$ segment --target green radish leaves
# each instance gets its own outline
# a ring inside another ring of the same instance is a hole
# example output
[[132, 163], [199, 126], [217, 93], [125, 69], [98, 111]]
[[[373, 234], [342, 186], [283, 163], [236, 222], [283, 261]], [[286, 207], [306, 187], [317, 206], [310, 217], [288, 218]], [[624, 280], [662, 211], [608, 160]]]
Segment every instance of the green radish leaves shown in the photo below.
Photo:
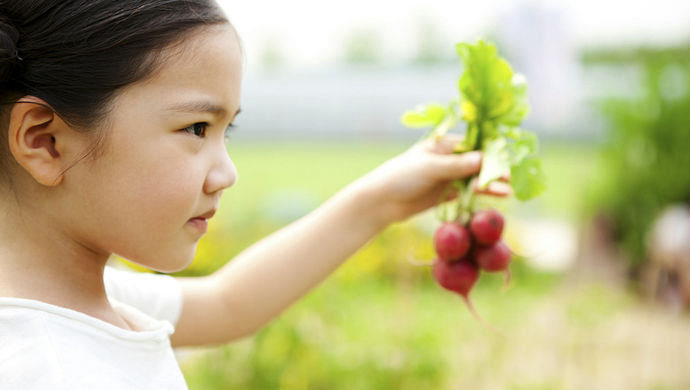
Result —
[[538, 155], [538, 140], [534, 133], [522, 130], [518, 127], [529, 111], [526, 80], [522, 75], [514, 73], [509, 63], [499, 56], [494, 45], [480, 40], [477, 44], [459, 43], [455, 46], [464, 66], [464, 71], [458, 81], [459, 97], [446, 106], [436, 103], [421, 105], [403, 114], [402, 123], [406, 126], [416, 128], [433, 128], [428, 136], [440, 137], [453, 128], [460, 121], [466, 122], [467, 128], [463, 143], [455, 147], [455, 152], [459, 153], [471, 150], [482, 150], [483, 154], [482, 168], [478, 180], [479, 188], [485, 188], [491, 182], [509, 174], [516, 197], [521, 200], [528, 200], [541, 194], [545, 189], [545, 178]]
[[437, 103], [432, 103], [417, 106], [414, 110], [408, 110], [402, 116], [401, 121], [405, 126], [413, 128], [419, 128], [434, 127], [430, 134], [437, 137], [442, 136], [456, 125], [457, 121], [457, 102], [453, 101], [447, 107]]
[[519, 164], [511, 166], [511, 182], [516, 198], [523, 200], [530, 199], [539, 195], [545, 190], [545, 181], [546, 179], [541, 167], [541, 160], [534, 157], [530, 157], [522, 160]]
[[445, 106], [435, 103], [431, 103], [426, 105], [421, 105], [412, 110], [405, 112], [401, 120], [403, 124], [409, 127], [415, 128], [434, 127], [440, 124], [445, 117], [448, 111]]
[[476, 45], [471, 45], [464, 43], [457, 44], [456, 49], [464, 64], [465, 70], [459, 80], [459, 88], [463, 101], [463, 110], [468, 103], [473, 106], [465, 119], [470, 122], [481, 122], [487, 119], [494, 118], [504, 115], [510, 110], [513, 104], [511, 85], [513, 73], [509, 64], [497, 56], [496, 49], [493, 45], [488, 45], [481, 41]]

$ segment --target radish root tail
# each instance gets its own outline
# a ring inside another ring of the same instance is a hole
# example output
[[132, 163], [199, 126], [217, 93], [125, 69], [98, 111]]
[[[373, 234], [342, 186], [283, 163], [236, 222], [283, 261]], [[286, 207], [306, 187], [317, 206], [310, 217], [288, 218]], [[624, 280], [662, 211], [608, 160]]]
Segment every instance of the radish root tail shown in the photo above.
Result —
[[511, 273], [509, 268], [506, 268], [504, 271], [504, 284], [502, 289], [504, 292], [508, 290], [511, 279]]
[[463, 299], [468, 309], [475, 319], [484, 327], [490, 331], [497, 335], [505, 338], [505, 334], [501, 331], [495, 327], [484, 320], [478, 313], [474, 307], [469, 297], [463, 296]]

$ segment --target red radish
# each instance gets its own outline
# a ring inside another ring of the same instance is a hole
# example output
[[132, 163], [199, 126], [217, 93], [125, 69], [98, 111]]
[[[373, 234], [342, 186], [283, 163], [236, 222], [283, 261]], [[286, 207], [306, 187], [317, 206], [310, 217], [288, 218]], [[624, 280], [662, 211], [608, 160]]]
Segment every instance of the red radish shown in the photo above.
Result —
[[473, 257], [481, 269], [482, 269], [488, 272], [497, 272], [506, 270], [511, 259], [511, 251], [503, 241], [499, 241], [489, 246], [479, 246], [474, 249], [473, 253]]
[[437, 255], [438, 253], [438, 258], [444, 261], [452, 261], [460, 259], [469, 251], [471, 244], [471, 239], [469, 231], [465, 227], [460, 224], [452, 222], [444, 222], [436, 231], [434, 237], [434, 242]]
[[507, 245], [502, 241], [498, 241], [492, 245], [483, 247], [482, 246], [476, 247], [473, 251], [472, 256], [479, 266], [482, 269], [488, 272], [504, 272], [505, 277], [504, 288], [508, 286], [511, 277], [509, 267], [508, 267], [511, 260], [511, 252]]
[[467, 259], [463, 259], [451, 263], [444, 261], [437, 260], [434, 264], [433, 270], [433, 274], [438, 283], [444, 288], [457, 293], [463, 296], [467, 300], [470, 291], [478, 279], [479, 275], [479, 271], [476, 265]]
[[479, 270], [473, 262], [467, 259], [462, 259], [455, 262], [449, 262], [438, 259], [434, 262], [432, 272], [434, 277], [441, 286], [446, 289], [461, 295], [470, 312], [479, 323], [498, 334], [502, 333], [483, 320], [476, 311], [469, 298], [469, 293], [479, 278]]
[[469, 225], [469, 229], [477, 242], [484, 245], [492, 244], [498, 241], [501, 236], [504, 224], [504, 220], [501, 214], [495, 210], [491, 209], [477, 212], [471, 218]]

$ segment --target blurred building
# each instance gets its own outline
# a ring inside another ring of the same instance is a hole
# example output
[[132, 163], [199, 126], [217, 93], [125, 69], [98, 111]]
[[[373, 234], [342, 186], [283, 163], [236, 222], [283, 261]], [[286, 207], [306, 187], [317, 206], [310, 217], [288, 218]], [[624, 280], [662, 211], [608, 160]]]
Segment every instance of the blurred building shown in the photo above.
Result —
[[415, 140], [424, 134], [423, 130], [407, 129], [401, 125], [399, 119], [404, 111], [418, 104], [430, 101], [447, 102], [457, 94], [455, 87], [460, 70], [458, 65], [445, 65], [432, 68], [401, 67], [384, 69], [373, 66], [334, 67], [322, 70], [299, 73], [276, 72], [254, 76], [244, 81], [242, 101], [242, 113], [237, 122], [240, 130], [236, 132], [237, 139], [286, 140], [355, 140], [359, 141], [376, 140]]
[[525, 3], [510, 7], [500, 12], [495, 28], [496, 39], [501, 52], [513, 66], [514, 70], [524, 74], [528, 81], [528, 95], [531, 109], [529, 118], [525, 122], [525, 127], [538, 127], [542, 132], [553, 133], [572, 130], [569, 126], [575, 121], [582, 98], [581, 89], [582, 77], [578, 64], [577, 52], [572, 40], [569, 21], [563, 9], [530, 3]]
[[[316, 140], [383, 141], [412, 141], [424, 135], [422, 130], [407, 129], [400, 124], [399, 119], [403, 112], [419, 104], [433, 101], [445, 103], [457, 95], [457, 80], [462, 70], [459, 58], [448, 60], [447, 54], [454, 56], [454, 46], [448, 45], [445, 53], [434, 61], [401, 63], [397, 64], [349, 63], [299, 70], [274, 67], [265, 71], [252, 70], [244, 81], [241, 116], [237, 120], [239, 130], [232, 137], [239, 140], [300, 141]], [[526, 75], [531, 112], [522, 126], [538, 133], [542, 139], [594, 141], [602, 137], [604, 125], [595, 103], [599, 99], [613, 95], [627, 95], [639, 93], [638, 82], [640, 75], [635, 67], [582, 66], [580, 48], [575, 44], [573, 27], [566, 7], [560, 6], [521, 2], [497, 12], [493, 26], [485, 34], [497, 43], [501, 55], [506, 57], [516, 71]]]

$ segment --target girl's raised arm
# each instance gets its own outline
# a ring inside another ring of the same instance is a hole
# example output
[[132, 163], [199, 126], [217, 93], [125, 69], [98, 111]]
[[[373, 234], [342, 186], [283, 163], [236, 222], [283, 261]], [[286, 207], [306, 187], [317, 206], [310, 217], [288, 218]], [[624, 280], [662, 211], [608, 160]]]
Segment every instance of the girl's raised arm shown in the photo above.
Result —
[[[478, 152], [451, 154], [453, 144], [459, 142], [456, 137], [448, 135], [439, 142], [425, 141], [417, 144], [346, 187], [314, 211], [250, 247], [214, 274], [206, 277], [181, 279], [184, 293], [184, 306], [172, 341], [175, 346], [223, 343], [252, 334], [323, 280], [345, 260], [391, 223], [403, 220], [410, 216], [434, 206], [450, 181], [477, 173], [480, 169], [481, 157]], [[496, 181], [489, 192], [495, 195], [508, 195], [510, 188]]]

